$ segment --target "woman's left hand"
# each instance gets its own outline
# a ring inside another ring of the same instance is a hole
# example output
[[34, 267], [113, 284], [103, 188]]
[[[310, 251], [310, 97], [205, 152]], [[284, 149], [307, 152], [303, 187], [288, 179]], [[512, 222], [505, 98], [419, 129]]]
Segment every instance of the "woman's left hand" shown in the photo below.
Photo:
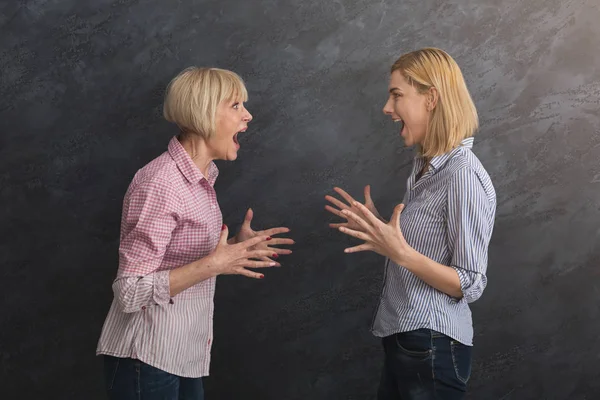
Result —
[[[250, 249], [251, 250], [268, 250], [273, 251], [273, 258], [276, 258], [280, 255], [292, 254], [292, 251], [288, 249], [283, 249], [270, 246], [283, 245], [291, 245], [295, 243], [292, 239], [286, 238], [278, 238], [272, 237], [275, 235], [288, 232], [291, 230], [286, 227], [279, 227], [258, 231], [254, 231], [251, 226], [251, 222], [253, 217], [253, 210], [248, 208], [244, 221], [235, 238], [235, 242], [242, 242], [257, 236], [268, 236], [272, 238], [269, 242], [262, 242]], [[263, 257], [263, 259], [268, 259], [270, 258]]]
[[351, 253], [363, 251], [372, 251], [389, 258], [400, 265], [409, 257], [414, 250], [406, 241], [400, 229], [400, 214], [404, 208], [404, 204], [400, 204], [395, 207], [394, 211], [389, 223], [384, 223], [363, 205], [356, 201], [351, 204], [358, 210], [358, 214], [348, 209], [340, 211], [346, 216], [360, 226], [363, 231], [354, 230], [346, 227], [337, 228], [344, 233], [362, 240], [366, 242], [361, 245], [345, 249], [345, 253]]

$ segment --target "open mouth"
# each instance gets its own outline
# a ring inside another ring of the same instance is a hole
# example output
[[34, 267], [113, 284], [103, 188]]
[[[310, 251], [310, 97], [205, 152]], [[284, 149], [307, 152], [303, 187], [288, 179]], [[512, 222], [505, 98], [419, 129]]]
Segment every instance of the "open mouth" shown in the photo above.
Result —
[[394, 119], [394, 122], [400, 124], [400, 132], [401, 136], [404, 130], [405, 126], [405, 125], [404, 121], [401, 119]]
[[244, 133], [247, 129], [247, 127], [244, 128], [236, 133], [233, 137], [233, 142], [239, 147], [240, 145], [238, 140], [238, 136], [240, 133]]

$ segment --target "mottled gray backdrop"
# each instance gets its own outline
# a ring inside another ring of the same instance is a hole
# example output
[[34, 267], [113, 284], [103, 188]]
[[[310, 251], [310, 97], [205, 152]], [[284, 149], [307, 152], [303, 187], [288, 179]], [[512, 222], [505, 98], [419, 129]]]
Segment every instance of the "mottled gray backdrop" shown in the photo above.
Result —
[[312, 400], [325, 399], [374, 399], [382, 358], [380, 343], [368, 330], [382, 280], [382, 258], [374, 254], [344, 255], [342, 249], [353, 241], [326, 227], [330, 219], [323, 197], [337, 184], [361, 198], [363, 185], [371, 183], [377, 206], [388, 215], [402, 197], [413, 151], [403, 148], [395, 125], [383, 115], [389, 66], [401, 53], [425, 46], [438, 46], [450, 52], [462, 67], [480, 114], [481, 126], [474, 149], [493, 179], [498, 193], [497, 223], [490, 250], [489, 285], [482, 299], [473, 305], [476, 349], [470, 399], [597, 399], [600, 395], [600, 316], [597, 308], [600, 301], [600, 2], [573, 0], [248, 1], [13, 0], [0, 3], [0, 285], [0, 375], [2, 399], [103, 399], [101, 362], [93, 353], [112, 296], [110, 285], [116, 271], [120, 208], [125, 189], [136, 170], [161, 153], [176, 130], [160, 118], [161, 102], [167, 80], [188, 65], [218, 66], [235, 70], [246, 79], [251, 97], [248, 107], [256, 119], [241, 139], [242, 149], [236, 163], [219, 163], [222, 172], [216, 188], [226, 221], [235, 230], [249, 205], [255, 209], [255, 227], [291, 226], [297, 251], [261, 281], [229, 276], [218, 280], [215, 322], [216, 337], [211, 375], [206, 381], [208, 399]]

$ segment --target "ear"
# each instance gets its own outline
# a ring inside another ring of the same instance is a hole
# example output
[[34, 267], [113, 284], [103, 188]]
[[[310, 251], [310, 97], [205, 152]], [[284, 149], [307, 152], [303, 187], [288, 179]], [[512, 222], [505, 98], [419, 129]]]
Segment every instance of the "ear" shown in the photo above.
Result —
[[439, 94], [438, 90], [434, 87], [430, 87], [428, 91], [427, 100], [427, 110], [431, 112], [432, 111], [434, 110], [437, 105], [438, 100], [439, 98]]

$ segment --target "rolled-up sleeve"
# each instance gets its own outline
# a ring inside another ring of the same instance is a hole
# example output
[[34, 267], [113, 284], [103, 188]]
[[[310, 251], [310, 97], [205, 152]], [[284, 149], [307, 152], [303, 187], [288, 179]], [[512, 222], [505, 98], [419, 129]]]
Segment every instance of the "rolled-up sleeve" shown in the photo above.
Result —
[[170, 291], [169, 270], [159, 270], [166, 250], [171, 240], [172, 233], [178, 224], [180, 202], [178, 195], [169, 182], [155, 180], [140, 183], [129, 189], [124, 202], [119, 253], [119, 266], [117, 277], [113, 283], [113, 291], [122, 311], [129, 313], [141, 310], [147, 306], [168, 304], [170, 300]]
[[450, 266], [455, 269], [459, 277], [463, 297], [469, 304], [480, 298], [487, 284], [486, 274], [488, 261], [488, 248], [492, 233], [495, 211], [495, 201], [489, 197], [482, 183], [474, 171], [469, 167], [458, 170], [453, 176], [448, 186], [448, 211], [447, 228], [449, 247], [452, 254]]

